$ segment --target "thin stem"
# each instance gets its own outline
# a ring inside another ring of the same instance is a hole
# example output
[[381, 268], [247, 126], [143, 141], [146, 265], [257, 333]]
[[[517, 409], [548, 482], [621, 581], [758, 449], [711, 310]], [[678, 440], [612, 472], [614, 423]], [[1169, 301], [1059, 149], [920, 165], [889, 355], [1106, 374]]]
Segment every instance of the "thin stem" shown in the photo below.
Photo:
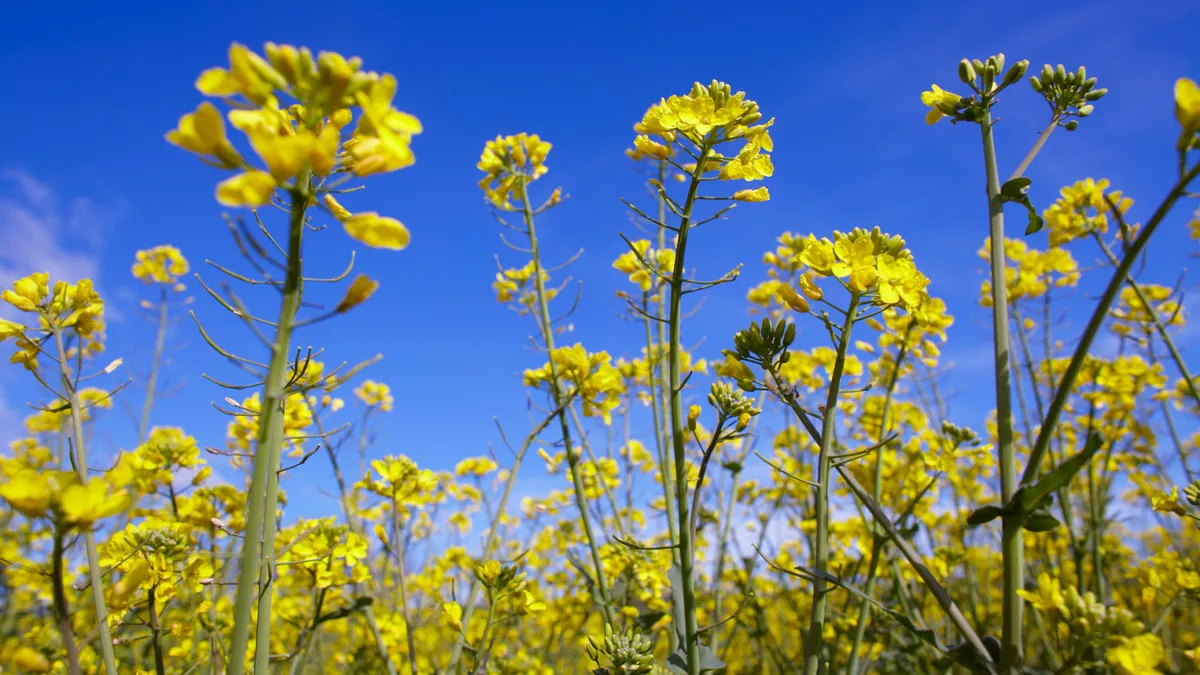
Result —
[[[603, 604], [602, 612], [607, 622], [613, 623], [612, 606], [607, 582], [587, 505], [585, 490], [579, 466], [580, 455], [572, 445], [571, 434], [566, 413], [561, 409], [558, 416], [568, 465], [571, 475], [582, 527], [592, 558], [598, 594]], [[543, 270], [539, 244], [534, 223], [534, 215], [529, 201], [527, 179], [518, 180], [520, 186], [524, 221], [529, 238], [536, 293], [539, 307], [539, 324], [548, 357], [555, 349], [553, 328], [543, 276]], [[561, 407], [566, 396], [559, 386], [557, 368], [552, 358], [548, 358], [551, 371], [550, 386], [555, 405]]]
[[[56, 344], [64, 397], [68, 403], [72, 425], [71, 432], [72, 449], [71, 458], [82, 483], [86, 484], [89, 479], [82, 418], [82, 406], [67, 365], [68, 357], [62, 330], [52, 321], [48, 321]], [[103, 661], [107, 675], [118, 675], [102, 582], [102, 576], [94, 534], [91, 528], [86, 528], [84, 535], [89, 574]], [[76, 347], [82, 351], [82, 344]]]
[[155, 666], [156, 675], [165, 675], [165, 667], [161, 642], [160, 637], [161, 632], [159, 624], [155, 597], [157, 585], [151, 587], [148, 593], [148, 605], [147, 609], [149, 624], [151, 631], [152, 648]]
[[82, 675], [78, 649], [73, 630], [71, 618], [65, 593], [64, 572], [64, 534], [60, 525], [56, 524], [54, 532], [51, 579], [52, 583], [53, 608], [66, 655], [69, 675]]
[[[985, 113], [981, 123], [990, 225], [989, 233], [993, 324], [993, 344], [997, 422], [997, 454], [999, 466], [1002, 501], [1007, 504], [1017, 489], [1016, 454], [1013, 435], [1012, 389], [1009, 354], [1010, 339], [1007, 289], [1003, 202], [1000, 196], [1000, 185], [993, 136], [993, 122], [990, 112]], [[1002, 637], [1000, 668], [1002, 675], [1019, 672], [1023, 663], [1022, 615], [1024, 602], [1017, 592], [1024, 588], [1023, 533], [1021, 523], [1015, 518], [1005, 517], [1002, 522], [1002, 557], [1004, 569]]]
[[230, 675], [243, 675], [248, 648], [251, 611], [255, 598], [259, 596], [258, 627], [256, 633], [255, 672], [265, 674], [269, 668], [272, 560], [274, 549], [279, 462], [282, 454], [285, 394], [284, 385], [288, 374], [291, 328], [301, 301], [302, 283], [301, 247], [308, 196], [309, 173], [305, 171], [296, 180], [296, 187], [292, 189], [287, 268], [278, 323], [258, 419], [259, 424], [253, 472], [247, 506], [246, 530], [242, 546], [234, 612], [234, 626], [228, 665]]
[[148, 377], [145, 398], [138, 433], [138, 444], [144, 443], [149, 430], [149, 423], [156, 392], [158, 375], [164, 347], [168, 318], [167, 288], [161, 288], [156, 339]]
[[822, 423], [818, 467], [818, 486], [816, 490], [816, 529], [814, 547], [814, 566], [816, 573], [813, 583], [813, 598], [808, 631], [805, 637], [805, 675], [815, 675], [822, 671], [821, 654], [823, 643], [823, 630], [829, 589], [827, 582], [829, 551], [829, 489], [831, 458], [835, 437], [835, 423], [841, 384], [851, 333], [856, 316], [860, 298], [859, 293], [852, 293], [841, 332], [830, 380]]

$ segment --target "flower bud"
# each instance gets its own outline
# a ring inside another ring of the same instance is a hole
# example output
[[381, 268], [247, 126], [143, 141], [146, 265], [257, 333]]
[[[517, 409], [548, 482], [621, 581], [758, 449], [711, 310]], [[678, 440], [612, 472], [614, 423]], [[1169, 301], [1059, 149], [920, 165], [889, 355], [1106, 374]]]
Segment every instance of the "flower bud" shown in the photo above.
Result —
[[1098, 100], [1107, 94], [1108, 89], [1104, 88], [1088, 91], [1084, 98], [1088, 101], [1094, 101]]
[[1069, 120], [1063, 127], [1068, 131], [1073, 131], [1078, 128], [1079, 124], [1078, 120]]
[[1037, 76], [1032, 76], [1030, 79], [1030, 84], [1034, 91], [1039, 93], [1043, 93], [1043, 86], [1040, 80]]
[[1027, 71], [1029, 63], [1028, 60], [1022, 60], [1012, 66], [1007, 72], [1004, 79], [1004, 84], [1007, 86], [1015, 83], [1024, 76]]
[[1079, 108], [1078, 113], [1079, 117], [1085, 117], [1091, 114], [1094, 109], [1093, 105], [1088, 104], [1083, 106]]
[[696, 429], [698, 418], [701, 412], [700, 406], [696, 405], [691, 405], [689, 408], [687, 422], [689, 430], [694, 432]]
[[977, 75], [970, 61], [964, 58], [960, 63], [958, 69], [958, 73], [961, 81], [965, 84], [971, 84], [976, 80]]
[[1061, 63], [1056, 68], [1054, 72], [1054, 79], [1056, 83], [1060, 84], [1065, 84], [1068, 80], [1067, 74], [1065, 68]]

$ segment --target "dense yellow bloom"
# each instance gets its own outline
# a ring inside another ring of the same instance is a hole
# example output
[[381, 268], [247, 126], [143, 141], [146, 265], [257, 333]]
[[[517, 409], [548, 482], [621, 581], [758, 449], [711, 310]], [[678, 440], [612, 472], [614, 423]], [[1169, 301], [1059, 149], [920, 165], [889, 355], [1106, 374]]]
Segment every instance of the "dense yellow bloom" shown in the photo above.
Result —
[[523, 377], [526, 386], [535, 387], [553, 382], [557, 378], [559, 388], [565, 389], [565, 393], [578, 396], [582, 399], [584, 416], [600, 415], [607, 424], [611, 423], [611, 413], [619, 404], [619, 395], [623, 388], [619, 371], [609, 363], [611, 358], [607, 352], [588, 353], [580, 343], [572, 346], [557, 348], [550, 353], [550, 361], [541, 368], [526, 370]]
[[925, 117], [927, 124], [933, 125], [943, 117], [952, 116], [956, 113], [962, 99], [959, 95], [941, 89], [938, 85], [934, 84], [931, 91], [926, 91], [921, 94], [921, 102], [931, 108]]
[[[520, 133], [515, 135], [499, 136], [486, 143], [476, 168], [486, 174], [478, 183], [490, 203], [500, 208], [512, 208], [511, 201], [521, 181], [535, 181], [549, 171], [545, 161], [552, 146], [535, 134]], [[522, 195], [518, 190], [516, 198], [524, 202]]]
[[676, 252], [672, 249], [651, 249], [649, 240], [638, 240], [633, 242], [633, 250], [626, 251], [614, 261], [613, 268], [629, 275], [629, 281], [637, 285], [645, 292], [664, 283], [664, 278], [669, 278], [673, 272]]
[[442, 617], [444, 622], [456, 632], [460, 632], [463, 630], [462, 617], [463, 611], [461, 606], [456, 602], [442, 603]]
[[393, 404], [393, 397], [388, 385], [372, 380], [367, 380], [354, 390], [355, 395], [369, 407], [373, 408], [377, 408], [385, 412], [391, 411]]
[[1122, 191], [1107, 191], [1111, 183], [1106, 179], [1096, 180], [1089, 178], [1061, 189], [1060, 198], [1043, 212], [1043, 217], [1050, 232], [1050, 246], [1056, 247], [1093, 233], [1105, 234], [1109, 226], [1108, 216], [1111, 211], [1109, 200], [1115, 205], [1119, 214], [1124, 215], [1133, 204], [1133, 200], [1123, 196]]
[[168, 245], [164, 245], [137, 251], [135, 263], [132, 268], [133, 276], [147, 283], [175, 284], [179, 278], [189, 272], [189, 264], [178, 248]]

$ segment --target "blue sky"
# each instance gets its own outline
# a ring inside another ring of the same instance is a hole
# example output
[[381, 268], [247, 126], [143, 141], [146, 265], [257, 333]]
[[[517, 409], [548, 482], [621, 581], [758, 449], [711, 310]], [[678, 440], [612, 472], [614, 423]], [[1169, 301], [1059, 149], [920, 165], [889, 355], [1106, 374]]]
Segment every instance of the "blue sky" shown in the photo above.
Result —
[[[643, 199], [643, 187], [622, 151], [633, 140], [632, 125], [657, 98], [717, 77], [748, 93], [776, 123], [772, 201], [735, 210], [728, 221], [700, 231], [688, 258], [702, 276], [717, 276], [741, 262], [747, 265], [739, 283], [712, 291], [687, 329], [687, 340], [714, 357], [746, 319], [745, 291], [762, 278], [761, 254], [785, 230], [828, 236], [835, 229], [877, 225], [906, 237], [920, 265], [957, 318], [945, 356], [958, 365], [948, 384], [958, 421], [978, 426], [984, 417], [991, 378], [988, 315], [975, 304], [983, 268], [975, 253], [987, 233], [979, 136], [974, 126], [925, 125], [918, 94], [935, 82], [954, 89], [957, 60], [1005, 51], [1010, 62], [1083, 64], [1111, 91], [1076, 133], [1057, 132], [1030, 171], [1034, 204], [1044, 208], [1062, 185], [1090, 176], [1107, 177], [1136, 200], [1133, 219], [1145, 218], [1173, 180], [1172, 84], [1180, 76], [1200, 77], [1200, 54], [1192, 32], [1200, 4], [1107, 2], [1050, 10], [1041, 3], [912, 3], [758, 3], [743, 11], [724, 3], [535, 3], [479, 4], [358, 2], [328, 3], [25, 3], [6, 8], [0, 34], [11, 125], [0, 147], [0, 285], [33, 271], [96, 278], [112, 309], [108, 354], [143, 364], [152, 340], [134, 308], [146, 291], [128, 275], [134, 251], [165, 242], [179, 246], [206, 279], [217, 280], [203, 260], [239, 265], [212, 194], [221, 174], [163, 141], [163, 134], [202, 100], [192, 83], [204, 68], [224, 64], [232, 39], [258, 49], [268, 40], [362, 56], [367, 68], [395, 73], [400, 84], [395, 104], [424, 122], [413, 168], [370, 180], [346, 205], [398, 217], [413, 231], [412, 246], [400, 254], [356, 248], [359, 269], [382, 282], [368, 306], [300, 335], [298, 343], [324, 347], [330, 363], [386, 354], [369, 375], [393, 385], [397, 407], [381, 430], [379, 452], [404, 453], [433, 468], [446, 468], [498, 440], [492, 418], [498, 415], [513, 438], [527, 427], [520, 372], [540, 359], [523, 346], [531, 326], [493, 300], [494, 254], [515, 265], [481, 199], [475, 166], [483, 142], [499, 133], [536, 132], [554, 144], [540, 189], [562, 186], [572, 198], [540, 221], [546, 260], [551, 265], [584, 249], [569, 273], [585, 285], [571, 340], [618, 355], [638, 353], [640, 326], [619, 320], [622, 277], [610, 264], [624, 249], [617, 232], [636, 235], [618, 198]], [[178, 324], [171, 377], [185, 386], [156, 408], [155, 423], [183, 426], [204, 444], [222, 446], [225, 419], [207, 404], [226, 395], [199, 374], [234, 380], [237, 372], [205, 348], [191, 323]], [[999, 105], [998, 148], [1002, 173], [1011, 172], [1048, 118], [1044, 103], [1022, 84]], [[1152, 246], [1149, 279], [1171, 283], [1194, 249], [1183, 232], [1188, 213], [1179, 209]], [[309, 238], [308, 265], [313, 274], [341, 271], [353, 246], [337, 228]], [[221, 342], [254, 350], [259, 347], [192, 282], [196, 310]], [[4, 425], [20, 419], [34, 390], [18, 368], [0, 369]], [[132, 426], [118, 409], [97, 436], [98, 454], [130, 445]], [[325, 467], [309, 466], [290, 488], [327, 484]], [[814, 321], [803, 326], [801, 341], [818, 345], [822, 330]], [[1010, 229], [1019, 234], [1022, 215], [1014, 210]], [[140, 406], [136, 382], [125, 400]]]

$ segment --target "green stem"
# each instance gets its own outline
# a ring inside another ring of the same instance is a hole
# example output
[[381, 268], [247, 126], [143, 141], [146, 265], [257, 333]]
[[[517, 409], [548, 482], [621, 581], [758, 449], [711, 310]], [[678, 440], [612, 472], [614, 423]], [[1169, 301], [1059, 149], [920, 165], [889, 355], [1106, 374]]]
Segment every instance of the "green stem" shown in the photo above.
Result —
[[241, 551], [234, 611], [234, 625], [228, 666], [230, 675], [243, 675], [248, 648], [252, 609], [255, 599], [259, 599], [255, 655], [255, 673], [268, 674], [270, 649], [271, 581], [278, 492], [278, 469], [284, 441], [284, 411], [291, 332], [302, 294], [301, 246], [308, 200], [309, 172], [305, 171], [296, 180], [291, 196], [287, 266], [281, 308], [260, 407], [253, 472], [247, 506], [246, 528]]
[[[71, 433], [74, 464], [81, 482], [86, 485], [89, 479], [82, 418], [82, 406], [68, 369], [68, 357], [62, 330], [52, 321], [48, 321], [56, 344], [64, 395], [69, 406], [72, 425]], [[89, 526], [84, 533], [85, 545], [91, 586], [102, 655], [107, 675], [118, 675], [104, 595], [101, 572], [93, 530]], [[77, 344], [76, 349], [83, 349], [83, 344]]]
[[[666, 287], [659, 286], [658, 294], [658, 304], [656, 308], [656, 326], [657, 348], [654, 353], [655, 364], [659, 385], [659, 396], [653, 402], [663, 426], [660, 438], [663, 448], [663, 481], [665, 493], [667, 497], [665, 506], [667, 515], [668, 529], [674, 563], [680, 565], [680, 553], [677, 521], [674, 512], [674, 486], [670, 478], [675, 474], [673, 453], [667, 447], [668, 442], [665, 436], [665, 428], [668, 412], [670, 385], [669, 364], [664, 363], [662, 356], [668, 342], [666, 327], [668, 312]], [[657, 209], [657, 250], [666, 250], [666, 222], [667, 206], [664, 196], [656, 191]], [[665, 184], [667, 165], [666, 161], [659, 161], [658, 178], [659, 184]], [[672, 649], [677, 648], [675, 631], [668, 631]], [[654, 378], [653, 370], [649, 377]]]
[[399, 522], [400, 515], [396, 495], [393, 488], [392, 502], [393, 518], [393, 544], [395, 557], [397, 565], [397, 585], [400, 592], [400, 611], [404, 623], [407, 643], [409, 651], [409, 659], [412, 675], [418, 675], [417, 668], [417, 655], [412, 625], [409, 618], [405, 563], [405, 554]]
[[[644, 318], [647, 352], [648, 382], [654, 427], [655, 441], [660, 473], [663, 477], [662, 484], [671, 547], [677, 546], [677, 532], [674, 515], [674, 504], [672, 499], [671, 482], [667, 477], [672, 475], [663, 433], [664, 422], [660, 404], [662, 400], [663, 387], [656, 387], [656, 380], [660, 367], [659, 351], [653, 338], [649, 318]], [[672, 557], [677, 557], [678, 549], [672, 548]], [[661, 322], [657, 322], [661, 331]]]
[[[552, 322], [544, 283], [539, 244], [534, 223], [534, 215], [528, 198], [527, 179], [523, 177], [519, 181], [524, 220], [530, 243], [530, 252], [534, 268], [533, 274], [539, 310], [539, 324], [551, 371], [550, 386], [555, 405], [562, 408], [567, 396], [561, 389], [558, 382], [557, 369], [551, 356], [555, 348]], [[613, 610], [598, 545], [595, 539], [579, 464], [580, 457], [572, 444], [572, 439], [567, 416], [563, 409], [558, 415], [568, 465], [571, 475], [582, 527], [591, 555], [594, 568], [597, 591], [603, 605], [601, 609], [606, 621], [613, 624]]]
[[164, 347], [166, 330], [168, 323], [168, 312], [167, 291], [165, 287], [160, 289], [160, 297], [156, 341], [147, 382], [147, 386], [141, 418], [139, 425], [138, 438], [139, 445], [144, 442], [149, 430], [149, 423], [156, 392], [158, 375]]
[[[1006, 279], [1006, 265], [1003, 202], [1000, 196], [1000, 182], [994, 145], [992, 117], [990, 111], [985, 113], [981, 124], [989, 210], [991, 255], [991, 295], [993, 315], [993, 343], [997, 423], [997, 446], [1002, 502], [1007, 504], [1017, 489], [1016, 456], [1013, 433], [1012, 388], [1009, 355], [1010, 336]], [[1020, 672], [1023, 660], [1022, 614], [1024, 601], [1017, 593], [1024, 588], [1023, 533], [1021, 523], [1015, 518], [1005, 517], [1002, 522], [1003, 597], [1002, 642], [1000, 665], [1001, 675]]]
[[160, 637], [161, 631], [159, 624], [155, 597], [157, 585], [151, 587], [148, 593], [148, 605], [147, 609], [149, 624], [151, 631], [152, 646], [156, 675], [165, 675], [165, 667]]
[[813, 564], [816, 572], [813, 582], [813, 598], [808, 631], [805, 637], [805, 675], [816, 675], [824, 670], [821, 660], [823, 633], [829, 588], [825, 577], [828, 572], [829, 546], [829, 504], [830, 458], [835, 440], [835, 423], [842, 377], [851, 334], [859, 305], [860, 295], [852, 291], [849, 305], [839, 338], [823, 415], [818, 463], [818, 485], [816, 489], [816, 527]]
[[53, 608], [66, 655], [69, 675], [82, 675], [79, 654], [65, 592], [64, 571], [64, 547], [62, 527], [56, 523], [53, 537], [52, 570], [51, 578], [52, 582]]
[[694, 542], [691, 531], [688, 497], [686, 448], [687, 438], [683, 411], [681, 361], [681, 303], [683, 291], [686, 247], [691, 223], [692, 212], [705, 166], [711, 151], [711, 141], [706, 139], [701, 145], [695, 170], [692, 175], [679, 226], [673, 270], [670, 280], [669, 317], [669, 347], [668, 356], [669, 382], [667, 390], [670, 403], [671, 435], [674, 457], [674, 495], [677, 507], [677, 529], [681, 588], [672, 590], [683, 595], [684, 626], [675, 628], [682, 634], [686, 655], [687, 675], [700, 675], [700, 653], [697, 626], [694, 570], [695, 564]]

